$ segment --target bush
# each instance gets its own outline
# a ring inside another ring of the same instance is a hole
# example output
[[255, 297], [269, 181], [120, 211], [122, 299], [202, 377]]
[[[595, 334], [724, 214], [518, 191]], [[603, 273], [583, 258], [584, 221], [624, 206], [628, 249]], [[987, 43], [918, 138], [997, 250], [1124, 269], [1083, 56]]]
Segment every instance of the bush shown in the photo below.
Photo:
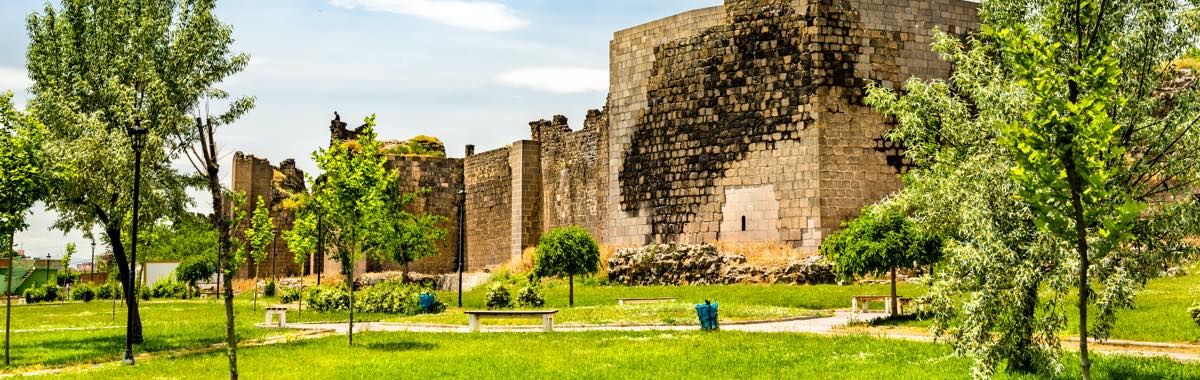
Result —
[[152, 299], [153, 293], [151, 288], [145, 286], [137, 287], [140, 299], [148, 301]]
[[289, 304], [298, 301], [300, 298], [301, 293], [299, 288], [284, 287], [280, 292], [279, 297], [279, 302], [286, 304]]
[[32, 304], [41, 302], [45, 295], [45, 294], [42, 288], [37, 286], [26, 288], [23, 294], [27, 304]]
[[1197, 305], [1189, 309], [1190, 315], [1197, 325], [1200, 325], [1200, 304], [1197, 304]]
[[419, 287], [392, 281], [385, 281], [359, 292], [359, 297], [356, 297], [356, 309], [366, 312], [389, 313], [395, 314], [412, 315], [420, 314], [422, 311], [419, 305], [419, 295], [424, 290]]
[[277, 285], [274, 281], [270, 281], [265, 284], [263, 292], [264, 297], [274, 297], [277, 292]]
[[72, 299], [85, 302], [90, 302], [97, 298], [97, 286], [85, 283], [79, 283], [72, 290]]
[[520, 289], [517, 299], [518, 305], [522, 307], [541, 307], [545, 304], [543, 296], [536, 285], [530, 285]]
[[350, 302], [350, 296], [347, 288], [343, 285], [337, 285], [333, 286], [322, 286], [309, 288], [305, 302], [310, 309], [320, 311], [327, 311], [348, 309]]
[[186, 299], [190, 298], [191, 294], [190, 288], [184, 283], [172, 280], [164, 280], [155, 283], [151, 290], [152, 297], [157, 298], [167, 298]]
[[48, 283], [40, 286], [33, 286], [26, 289], [23, 293], [26, 303], [31, 304], [42, 302], [51, 302], [59, 300], [62, 295], [61, 290], [57, 285]]
[[490, 287], [486, 295], [486, 305], [488, 309], [496, 309], [511, 308], [513, 307], [511, 295], [508, 289], [501, 283], [497, 283]]
[[68, 284], [72, 284], [77, 283], [80, 278], [80, 274], [75, 272], [64, 272], [58, 274], [58, 282], [63, 285]]
[[105, 300], [118, 298], [120, 294], [119, 284], [115, 282], [107, 282], [104, 284], [96, 287], [96, 298]]

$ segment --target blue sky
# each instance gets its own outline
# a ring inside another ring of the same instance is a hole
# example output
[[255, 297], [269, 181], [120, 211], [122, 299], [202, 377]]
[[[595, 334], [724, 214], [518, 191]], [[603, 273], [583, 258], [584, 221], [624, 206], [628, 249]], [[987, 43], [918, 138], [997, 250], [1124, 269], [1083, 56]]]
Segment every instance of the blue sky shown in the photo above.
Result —
[[[309, 154], [328, 141], [328, 123], [335, 110], [345, 119], [357, 120], [372, 113], [377, 114], [381, 138], [406, 138], [422, 133], [443, 139], [451, 156], [461, 157], [464, 144], [475, 144], [480, 153], [529, 136], [528, 122], [561, 114], [569, 116], [573, 128], [579, 128], [588, 109], [603, 107], [607, 93], [608, 45], [615, 31], [696, 8], [722, 4], [721, 0], [229, 0], [219, 2], [219, 17], [235, 28], [235, 50], [252, 56], [248, 70], [228, 79], [224, 87], [233, 94], [257, 96], [257, 108], [218, 137], [224, 152], [243, 151], [277, 162], [294, 157], [304, 171], [315, 170]], [[24, 73], [26, 44], [25, 17], [45, 7], [45, 0], [3, 0], [0, 5], [0, 89], [20, 93], [30, 84]], [[59, 257], [65, 242], [74, 241], [81, 247], [73, 262], [88, 262], [91, 245], [76, 232], [65, 235], [48, 229], [55, 216], [38, 207], [30, 218], [31, 228], [18, 234], [16, 241], [31, 255]], [[221, 170], [228, 177], [228, 160]]]

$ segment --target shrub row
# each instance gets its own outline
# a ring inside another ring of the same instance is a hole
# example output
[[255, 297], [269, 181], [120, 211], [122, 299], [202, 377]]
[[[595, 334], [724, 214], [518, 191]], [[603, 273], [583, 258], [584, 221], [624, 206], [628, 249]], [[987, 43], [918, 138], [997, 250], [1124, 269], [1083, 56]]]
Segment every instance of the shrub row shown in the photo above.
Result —
[[[406, 284], [394, 281], [386, 281], [357, 292], [355, 302], [356, 310], [366, 312], [413, 315], [424, 312], [420, 305], [420, 294], [427, 293], [428, 289], [412, 284]], [[306, 290], [304, 302], [309, 309], [320, 311], [341, 310], [349, 309], [350, 301], [349, 292], [344, 285], [312, 287]], [[297, 289], [294, 295], [289, 293], [294, 289], [286, 288], [280, 296], [281, 302], [288, 303], [292, 301], [292, 297], [300, 297]], [[435, 313], [445, 309], [445, 304], [436, 300], [432, 308]]]
[[[507, 287], [502, 283], [496, 283], [489, 288], [484, 300], [488, 309], [502, 309], [514, 307], [514, 303], [511, 295]], [[540, 307], [545, 305], [544, 298], [536, 284], [531, 284], [519, 289], [515, 305], [522, 307]]]
[[50, 284], [48, 283], [43, 285], [30, 287], [24, 291], [23, 295], [26, 300], [26, 303], [31, 304], [42, 302], [49, 302], [58, 301], [62, 295], [59, 287], [55, 284]]

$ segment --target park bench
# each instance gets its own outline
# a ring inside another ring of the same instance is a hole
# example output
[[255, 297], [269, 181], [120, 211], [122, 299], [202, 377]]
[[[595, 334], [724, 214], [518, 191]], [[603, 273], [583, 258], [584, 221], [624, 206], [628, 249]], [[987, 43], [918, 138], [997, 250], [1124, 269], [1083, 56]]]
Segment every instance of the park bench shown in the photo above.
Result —
[[543, 321], [543, 327], [544, 331], [549, 332], [553, 331], [554, 321], [554, 316], [559, 310], [469, 310], [464, 312], [469, 316], [469, 324], [471, 332], [478, 332], [480, 328], [480, 320], [486, 318], [501, 319], [510, 318], [508, 319], [527, 318], [532, 319], [541, 318]]
[[266, 317], [265, 324], [269, 326], [273, 324], [273, 317], [277, 315], [279, 321], [278, 326], [283, 327], [286, 323], [286, 314], [287, 308], [282, 306], [270, 306], [265, 308], [266, 312]]
[[627, 305], [645, 304], [667, 302], [674, 302], [678, 300], [677, 298], [673, 297], [654, 297], [652, 298], [618, 298], [618, 305], [622, 306]]
[[[869, 302], [883, 302], [885, 305], [885, 312], [891, 314], [892, 303], [890, 302], [891, 296], [854, 296], [852, 299], [851, 313], [868, 312], [869, 310]], [[912, 298], [898, 297], [897, 298], [898, 314], [903, 314], [906, 305], [912, 302]]]

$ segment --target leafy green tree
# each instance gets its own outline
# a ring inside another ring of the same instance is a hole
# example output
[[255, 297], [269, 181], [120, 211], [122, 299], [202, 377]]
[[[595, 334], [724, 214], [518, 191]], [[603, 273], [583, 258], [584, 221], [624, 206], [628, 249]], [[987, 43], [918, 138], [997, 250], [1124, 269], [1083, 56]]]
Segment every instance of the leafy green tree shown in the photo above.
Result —
[[[1117, 309], [1132, 307], [1134, 294], [1161, 270], [1196, 250], [1184, 239], [1197, 233], [1196, 202], [1191, 195], [1199, 178], [1194, 168], [1200, 163], [1200, 140], [1194, 132], [1198, 107], [1195, 80], [1171, 63], [1194, 45], [1197, 35], [1197, 13], [1193, 4], [1164, 0], [1134, 2], [1096, 1], [1032, 1], [982, 2], [983, 31], [964, 44], [955, 37], [939, 34], [933, 47], [956, 66], [949, 82], [912, 80], [905, 83], [903, 97], [877, 86], [869, 89], [868, 103], [900, 122], [891, 138], [908, 146], [907, 155], [920, 167], [908, 176], [903, 196], [911, 199], [922, 223], [946, 232], [948, 258], [930, 294], [936, 310], [935, 333], [952, 335], [959, 351], [977, 358], [977, 375], [986, 376], [1006, 360], [1010, 370], [1060, 369], [1058, 332], [1065, 326], [1065, 298], [1077, 287], [1083, 373], [1090, 376], [1085, 337], [1106, 338]], [[1099, 317], [1088, 321], [1087, 306], [1094, 305]]]
[[[16, 257], [13, 245], [15, 232], [28, 227], [25, 218], [31, 207], [46, 196], [56, 177], [50, 158], [44, 148], [47, 132], [42, 124], [33, 117], [16, 110], [11, 102], [12, 92], [0, 93], [0, 238], [5, 243], [2, 249], [9, 254], [5, 257]], [[10, 364], [9, 347], [9, 337], [11, 317], [11, 298], [6, 303], [5, 350], [5, 365]], [[10, 268], [5, 295], [12, 296], [12, 281]]]
[[267, 248], [273, 240], [275, 235], [275, 229], [273, 221], [270, 216], [270, 211], [263, 198], [259, 195], [249, 226], [244, 232], [251, 266], [252, 275], [255, 284], [254, 299], [254, 307], [256, 311], [258, 288], [258, 270], [262, 262], [266, 261], [267, 253]]
[[[330, 226], [324, 235], [327, 243], [333, 247], [333, 258], [341, 264], [345, 281], [351, 288], [350, 312], [348, 342], [353, 345], [353, 303], [354, 265], [368, 255], [381, 258], [385, 253], [381, 248], [387, 245], [392, 230], [389, 224], [392, 190], [398, 174], [386, 167], [386, 157], [381, 154], [381, 145], [374, 131], [375, 117], [365, 118], [366, 127], [358, 140], [334, 145], [327, 150], [321, 149], [314, 153], [313, 157], [322, 173], [320, 181], [310, 178], [311, 203], [301, 208], [308, 211], [299, 213], [292, 229], [288, 234], [290, 247], [299, 251], [309, 251], [317, 247], [316, 239], [319, 225]], [[324, 218], [319, 224], [317, 218]]]
[[193, 290], [197, 290], [197, 283], [211, 278], [215, 272], [216, 267], [213, 260], [216, 256], [189, 256], [183, 260], [175, 270], [175, 276], [178, 281], [185, 283]]
[[[30, 110], [48, 129], [54, 158], [88, 175], [75, 176], [54, 191], [46, 205], [60, 215], [55, 227], [64, 230], [87, 230], [100, 225], [120, 269], [125, 298], [134, 319], [127, 328], [131, 341], [142, 343], [141, 324], [129, 272], [133, 265], [126, 251], [130, 243], [123, 239], [122, 231], [128, 229], [133, 195], [126, 179], [130, 177], [133, 161], [127, 129], [138, 126], [148, 129], [143, 160], [143, 210], [149, 213], [183, 210], [190, 200], [183, 188], [195, 180], [173, 170], [170, 163], [186, 142], [178, 138], [192, 132], [189, 114], [214, 85], [245, 64], [245, 57], [230, 57], [229, 29], [213, 17], [214, 0], [71, 0], [57, 7], [48, 4], [43, 11], [29, 16], [28, 72], [33, 81]], [[231, 378], [237, 375], [231, 367]]]
[[844, 224], [843, 230], [831, 235], [820, 247], [820, 254], [832, 262], [834, 271], [844, 276], [883, 275], [890, 272], [891, 281], [890, 308], [892, 317], [898, 315], [896, 272], [897, 268], [914, 268], [931, 265], [939, 261], [942, 255], [942, 242], [939, 237], [923, 232], [908, 218], [903, 207], [897, 203], [885, 201], [880, 205], [865, 207], [860, 216]]
[[390, 252], [391, 259], [404, 266], [403, 278], [407, 282], [409, 274], [409, 264], [424, 257], [436, 256], [438, 252], [438, 244], [445, 239], [447, 232], [438, 225], [448, 220], [442, 216], [426, 213], [415, 215], [406, 210], [406, 206], [418, 197], [429, 193], [427, 189], [409, 194], [401, 194], [399, 190], [393, 189], [393, 195], [389, 199], [392, 213], [388, 223], [392, 230], [386, 236], [385, 246], [380, 248], [386, 252]]
[[541, 237], [535, 252], [535, 262], [534, 273], [538, 276], [567, 276], [569, 284], [569, 306], [573, 307], [574, 294], [573, 277], [579, 275], [593, 274], [597, 271], [600, 259], [599, 245], [593, 237], [584, 229], [578, 226], [552, 229]]

